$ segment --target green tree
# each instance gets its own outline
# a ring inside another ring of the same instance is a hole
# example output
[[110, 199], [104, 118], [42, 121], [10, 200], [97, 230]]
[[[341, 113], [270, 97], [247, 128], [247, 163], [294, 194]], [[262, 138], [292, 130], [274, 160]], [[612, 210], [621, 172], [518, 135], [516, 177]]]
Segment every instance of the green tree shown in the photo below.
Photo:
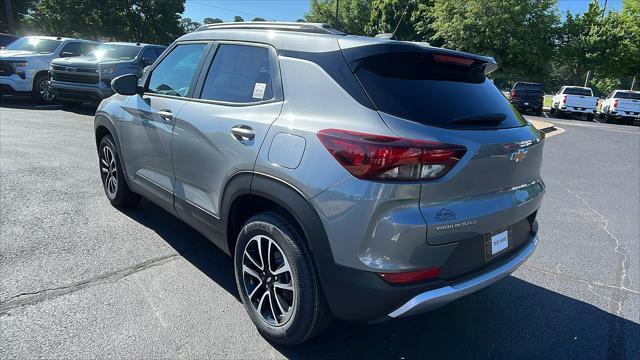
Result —
[[[25, 20], [28, 14], [28, 10], [32, 7], [35, 0], [10, 0], [11, 7], [14, 24], [15, 28], [18, 29], [22, 28], [25, 22]], [[4, 2], [0, 6], [0, 32], [9, 33], [8, 24], [8, 17], [6, 13], [6, 8]]]
[[336, 24], [335, 12], [336, 10], [336, 0], [312, 0], [310, 4], [312, 9], [305, 15], [306, 22], [326, 23], [333, 27], [350, 34], [361, 35], [366, 34], [366, 27], [370, 19], [371, 7], [371, 0], [339, 0], [339, 15], [338, 24]]
[[164, 44], [168, 44], [177, 37], [184, 33], [180, 23], [180, 13], [184, 12], [184, 0], [39, 0], [29, 14], [29, 23], [43, 34], [73, 36], [88, 38], [103, 38]]
[[206, 17], [203, 21], [204, 24], [210, 24], [221, 23], [225, 22], [221, 19], [219, 18], [215, 18]]
[[201, 23], [192, 21], [192, 19], [188, 18], [181, 18], [180, 21], [180, 25], [184, 33], [189, 33], [194, 31], [198, 29], [201, 25]]
[[417, 29], [418, 33], [425, 34], [434, 31], [429, 40], [448, 48], [488, 55], [495, 58], [501, 69], [495, 73], [496, 86], [503, 87], [509, 82], [517, 80], [534, 80], [543, 81], [550, 72], [550, 60], [553, 56], [555, 32], [559, 22], [555, 0], [435, 0], [431, 15], [433, 20]]
[[372, 0], [371, 9], [368, 23], [366, 27], [366, 33], [371, 36], [382, 33], [393, 33], [396, 28], [395, 38], [401, 40], [418, 40], [415, 27], [415, 19], [417, 16], [416, 11], [420, 5], [427, 5], [431, 1], [399, 0]]
[[234, 22], [244, 22], [244, 19], [240, 16], [234, 16]]

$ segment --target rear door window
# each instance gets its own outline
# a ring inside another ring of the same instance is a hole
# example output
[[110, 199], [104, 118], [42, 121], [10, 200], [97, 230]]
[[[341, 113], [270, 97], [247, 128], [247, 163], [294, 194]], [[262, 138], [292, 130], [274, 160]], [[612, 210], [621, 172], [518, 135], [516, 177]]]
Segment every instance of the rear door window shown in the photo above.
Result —
[[264, 47], [245, 45], [221, 44], [217, 50], [202, 89], [201, 99], [233, 103], [253, 103], [273, 99], [273, 77], [274, 71], [269, 49]]
[[207, 44], [203, 43], [197, 43], [195, 44], [188, 44], [178, 45], [154, 68], [149, 81], [147, 92], [158, 94], [185, 97], [194, 82], [194, 75], [198, 67], [205, 50]]
[[374, 55], [358, 61], [355, 73], [379, 111], [426, 125], [448, 128], [473, 129], [489, 129], [518, 127], [526, 124], [524, 118], [513, 108], [505, 97], [485, 75], [483, 64], [470, 64], [463, 61], [442, 61], [436, 54], [429, 52], [417, 52], [397, 53], [393, 52]]

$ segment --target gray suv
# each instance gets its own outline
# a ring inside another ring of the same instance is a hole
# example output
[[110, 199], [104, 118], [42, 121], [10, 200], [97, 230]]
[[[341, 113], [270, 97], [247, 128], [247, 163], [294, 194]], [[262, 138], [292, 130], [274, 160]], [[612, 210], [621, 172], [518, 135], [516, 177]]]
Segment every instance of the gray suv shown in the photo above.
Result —
[[164, 46], [150, 44], [134, 43], [111, 42], [101, 44], [82, 56], [52, 60], [49, 71], [51, 78], [50, 84], [56, 100], [64, 104], [71, 104], [88, 101], [98, 102], [103, 99], [112, 95], [111, 80], [118, 76], [125, 74], [134, 74], [141, 76], [144, 68], [152, 64], [164, 50]]
[[295, 23], [210, 24], [178, 39], [140, 80], [134, 75], [121, 76], [111, 83], [117, 94], [101, 103], [95, 117], [95, 132], [101, 177], [108, 200], [116, 207], [132, 206], [142, 195], [201, 232], [233, 258], [238, 290], [250, 318], [265, 337], [281, 344], [298, 344], [323, 330], [333, 317], [349, 321], [370, 322], [412, 315], [437, 308], [485, 287], [510, 274], [532, 254], [537, 244], [536, 214], [546, 189], [540, 175], [544, 135], [528, 123], [485, 75], [498, 67], [491, 58], [413, 43], [347, 35], [321, 24]]

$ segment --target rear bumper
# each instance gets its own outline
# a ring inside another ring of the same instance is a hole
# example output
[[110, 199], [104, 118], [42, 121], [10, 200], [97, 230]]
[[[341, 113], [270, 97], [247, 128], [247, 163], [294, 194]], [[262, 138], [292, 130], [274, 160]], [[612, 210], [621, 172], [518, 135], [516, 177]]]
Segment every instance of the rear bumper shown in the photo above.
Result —
[[424, 312], [434, 310], [462, 297], [480, 290], [496, 282], [509, 275], [525, 262], [533, 253], [537, 245], [538, 239], [535, 235], [528, 244], [506, 262], [496, 268], [472, 278], [440, 288], [424, 292], [416, 296], [388, 314], [389, 317], [394, 318], [415, 315]]
[[513, 106], [520, 110], [538, 110], [543, 108], [543, 103], [539, 102], [533, 102], [517, 101], [513, 101], [511, 102]]
[[575, 113], [592, 114], [596, 114], [597, 110], [594, 108], [586, 108], [566, 107], [561, 106], [558, 110], [564, 112]]
[[640, 119], [640, 112], [617, 111], [610, 111], [609, 114], [610, 116], [620, 118], [629, 118]]
[[480, 290], [509, 275], [527, 260], [534, 251], [537, 245], [537, 231], [532, 231], [527, 241], [509, 254], [474, 271], [449, 281], [440, 279], [409, 285], [390, 285], [383, 280], [375, 273], [336, 265], [332, 270], [326, 269], [321, 275], [326, 298], [335, 317], [342, 320], [360, 322], [378, 322], [400, 317], [410, 316], [437, 309], [455, 300]]
[[101, 88], [95, 85], [84, 85], [67, 83], [52, 81], [51, 86], [56, 95], [56, 99], [60, 100], [83, 101], [99, 101], [112, 95], [113, 95], [113, 91], [109, 88]]

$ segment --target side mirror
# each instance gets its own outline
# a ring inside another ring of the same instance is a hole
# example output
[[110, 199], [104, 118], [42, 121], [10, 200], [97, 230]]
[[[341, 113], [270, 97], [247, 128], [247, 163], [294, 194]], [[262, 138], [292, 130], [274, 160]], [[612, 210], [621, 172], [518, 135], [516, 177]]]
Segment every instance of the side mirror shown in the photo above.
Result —
[[123, 95], [134, 95], [138, 93], [138, 77], [134, 74], [128, 74], [117, 77], [112, 80], [111, 85], [112, 90], [118, 94]]
[[60, 55], [60, 57], [65, 58], [69, 57], [73, 57], [77, 56], [77, 55], [71, 52], [62, 52]]

